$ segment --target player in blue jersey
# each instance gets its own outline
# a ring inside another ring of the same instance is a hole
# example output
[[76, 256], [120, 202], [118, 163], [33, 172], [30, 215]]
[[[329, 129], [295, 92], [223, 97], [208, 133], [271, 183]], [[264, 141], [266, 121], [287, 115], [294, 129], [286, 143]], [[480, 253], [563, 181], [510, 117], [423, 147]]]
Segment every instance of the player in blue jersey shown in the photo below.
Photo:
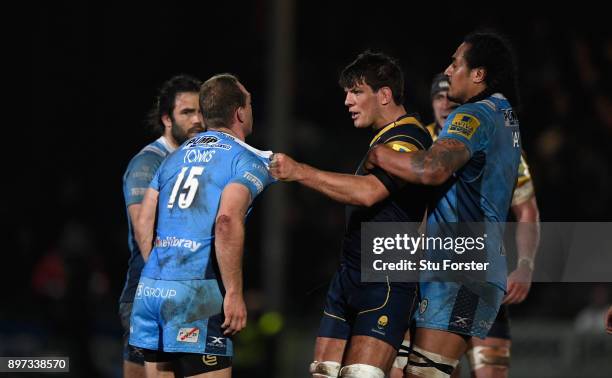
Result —
[[[421, 302], [416, 315], [416, 331], [407, 369], [408, 377], [425, 376], [449, 377], [467, 347], [467, 342], [471, 336], [485, 337], [498, 312], [506, 291], [506, 265], [503, 253], [503, 225], [506, 219], [516, 181], [521, 152], [519, 124], [511, 105], [517, 105], [516, 70], [512, 50], [503, 38], [492, 32], [476, 32], [468, 35], [457, 49], [445, 73], [449, 78], [448, 98], [461, 105], [449, 115], [438, 138], [429, 150], [408, 154], [400, 154], [384, 146], [377, 146], [370, 151], [366, 168], [380, 167], [386, 171], [411, 183], [435, 186], [434, 202], [428, 212], [427, 236], [466, 236], [452, 233], [456, 226], [477, 223], [483, 224], [488, 235], [484, 242], [488, 267], [480, 277], [456, 273], [454, 281], [433, 271], [421, 272], [420, 289]], [[424, 257], [431, 260], [457, 257], [453, 250], [438, 250], [425, 251]]]
[[231, 377], [232, 336], [246, 326], [246, 309], [243, 297], [242, 260], [244, 237], [244, 221], [254, 199], [273, 181], [267, 170], [268, 159], [271, 153], [264, 153], [249, 146], [243, 141], [251, 133], [253, 120], [250, 94], [232, 74], [215, 75], [203, 84], [200, 91], [200, 107], [208, 130], [189, 140], [167, 157], [160, 167], [145, 194], [141, 212], [137, 221], [136, 238], [146, 261], [135, 296], [131, 322], [130, 344], [143, 349], [147, 376], [167, 376], [177, 365], [185, 376]]
[[127, 208], [128, 228], [128, 245], [130, 252], [126, 281], [119, 302], [119, 313], [124, 330], [123, 371], [125, 378], [145, 377], [143, 355], [128, 344], [129, 328], [129, 323], [134, 297], [144, 262], [140, 251], [134, 238], [133, 223], [140, 211], [144, 194], [157, 169], [168, 154], [172, 152], [187, 139], [204, 130], [199, 114], [198, 92], [201, 84], [201, 80], [185, 75], [178, 75], [163, 83], [160, 88], [153, 107], [149, 114], [148, 122], [151, 127], [160, 137], [145, 147], [131, 159], [123, 177], [123, 190], [125, 202]]
[[[534, 265], [534, 261], [539, 241], [539, 213], [532, 178], [525, 158], [522, 156], [518, 171], [518, 177], [513, 194], [511, 206], [512, 218], [518, 223], [515, 235], [518, 259], [516, 268], [507, 278], [507, 294], [495, 320], [485, 339], [474, 337], [470, 339], [467, 352], [468, 360], [474, 376], [481, 378], [501, 378], [507, 376], [509, 364], [511, 343], [508, 305], [522, 302], [526, 297], [530, 289]], [[448, 99], [448, 92], [449, 84], [447, 76], [441, 73], [435, 76], [432, 82], [430, 94], [434, 116], [434, 122], [426, 126], [435, 142], [446, 120], [458, 104]], [[391, 378], [404, 377], [403, 370], [407, 364], [410, 343], [407, 334], [395, 360]], [[452, 377], [460, 377], [459, 365], [453, 373]]]
[[[426, 187], [404, 184], [379, 169], [366, 172], [361, 161], [354, 175], [323, 171], [297, 162], [283, 154], [275, 154], [271, 166], [272, 175], [282, 180], [294, 181], [318, 191], [337, 201], [347, 205], [347, 225], [343, 240], [343, 249], [341, 265], [330, 285], [315, 348], [314, 359], [310, 371], [313, 377], [351, 377], [382, 378], [390, 368], [407, 327], [416, 297], [416, 283], [390, 282], [387, 275], [387, 282], [361, 282], [361, 222], [422, 222], [426, 206]], [[365, 52], [343, 70], [339, 82], [346, 93], [345, 102], [356, 128], [372, 128], [373, 137], [369, 147], [385, 145], [393, 150], [408, 154], [427, 149], [431, 144], [431, 138], [418, 119], [407, 114], [403, 104], [404, 84], [403, 73], [395, 60], [381, 53]]]

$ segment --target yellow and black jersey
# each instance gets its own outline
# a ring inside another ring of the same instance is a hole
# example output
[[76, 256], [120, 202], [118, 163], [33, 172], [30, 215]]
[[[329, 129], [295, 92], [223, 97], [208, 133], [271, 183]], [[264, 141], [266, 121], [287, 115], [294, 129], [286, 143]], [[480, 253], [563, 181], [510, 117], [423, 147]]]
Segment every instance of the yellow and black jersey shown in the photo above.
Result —
[[442, 128], [441, 126], [440, 126], [435, 122], [432, 123], [426, 126], [426, 128], [430, 134], [434, 142], [436, 140]]
[[[405, 184], [396, 178], [391, 176], [381, 169], [376, 168], [368, 172], [364, 167], [366, 159], [365, 156], [354, 174], [359, 175], [374, 174], [385, 186], [389, 190], [390, 194], [386, 199], [368, 208], [357, 206], [347, 206], [346, 211], [347, 226], [343, 242], [343, 259], [349, 267], [360, 270], [361, 228], [361, 222], [421, 222], [423, 218], [427, 204], [427, 188], [423, 186]], [[432, 143], [431, 137], [425, 128], [416, 117], [406, 115], [377, 131], [370, 144], [370, 148], [376, 145], [384, 144], [397, 151], [404, 152], [411, 152], [428, 149]]]
[[[518, 171], [518, 176], [516, 185], [513, 194], [511, 206], [514, 206], [523, 203], [532, 197], [535, 193], [530, 171], [524, 153], [522, 153]], [[434, 122], [426, 126], [426, 128], [434, 141], [436, 140], [441, 130], [442, 129]]]

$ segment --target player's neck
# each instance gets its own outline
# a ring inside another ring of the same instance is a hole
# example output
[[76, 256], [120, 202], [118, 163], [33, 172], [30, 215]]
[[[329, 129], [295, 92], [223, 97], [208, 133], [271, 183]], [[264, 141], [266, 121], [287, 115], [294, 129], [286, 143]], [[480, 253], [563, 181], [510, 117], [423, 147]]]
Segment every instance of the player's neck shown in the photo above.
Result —
[[179, 146], [179, 145], [172, 135], [170, 134], [172, 133], [168, 133], [163, 135], [162, 135], [166, 141], [167, 143], [173, 150], [178, 148]]
[[380, 119], [373, 125], [373, 130], [378, 130], [386, 126], [395, 121], [402, 116], [406, 114], [406, 111], [403, 105], [395, 105], [382, 112]]
[[245, 135], [241, 135], [243, 134], [232, 129], [224, 127], [219, 127], [217, 128], [209, 128], [209, 130], [214, 131], [222, 132], [230, 135], [244, 142], [246, 138], [245, 139]]

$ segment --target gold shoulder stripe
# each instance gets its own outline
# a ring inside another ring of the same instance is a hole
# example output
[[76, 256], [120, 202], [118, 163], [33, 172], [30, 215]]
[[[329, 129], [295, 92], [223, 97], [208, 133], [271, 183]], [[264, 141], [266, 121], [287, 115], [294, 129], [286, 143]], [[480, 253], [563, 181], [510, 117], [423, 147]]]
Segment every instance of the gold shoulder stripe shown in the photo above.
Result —
[[388, 143], [399, 141], [403, 141], [401, 140], [396, 140], [399, 139], [408, 139], [412, 140], [415, 145], [419, 146], [419, 149], [425, 149], [424, 145], [417, 139], [409, 135], [401, 134], [397, 134], [399, 135], [395, 135], [388, 139], [383, 142], [386, 144], [390, 144]]
[[420, 128], [425, 131], [427, 131], [417, 119], [413, 117], [405, 117], [398, 121], [393, 122], [382, 129], [376, 134], [372, 140], [371, 139], [370, 146], [371, 146], [386, 132], [391, 129], [398, 126], [408, 124], [412, 124]]
[[427, 129], [429, 133], [432, 138], [433, 139], [437, 138], [437, 136], [435, 132], [435, 128], [436, 126], [435, 122], [426, 126], [426, 130]]
[[409, 152], [421, 150], [415, 145], [407, 142], [401, 141], [391, 141], [384, 144], [390, 147], [394, 150], [400, 152]]

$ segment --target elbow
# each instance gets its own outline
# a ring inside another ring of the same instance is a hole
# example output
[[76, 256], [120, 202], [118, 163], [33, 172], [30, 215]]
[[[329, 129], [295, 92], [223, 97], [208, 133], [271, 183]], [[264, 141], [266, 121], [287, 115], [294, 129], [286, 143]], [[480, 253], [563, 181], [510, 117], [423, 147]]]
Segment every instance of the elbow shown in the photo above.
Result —
[[355, 199], [354, 204], [358, 206], [365, 207], [370, 207], [377, 203], [379, 201], [378, 200], [374, 198], [374, 196], [366, 194]]
[[217, 216], [215, 224], [215, 235], [226, 235], [231, 234], [234, 227], [236, 221], [235, 217], [233, 217], [227, 214], [221, 214]]

